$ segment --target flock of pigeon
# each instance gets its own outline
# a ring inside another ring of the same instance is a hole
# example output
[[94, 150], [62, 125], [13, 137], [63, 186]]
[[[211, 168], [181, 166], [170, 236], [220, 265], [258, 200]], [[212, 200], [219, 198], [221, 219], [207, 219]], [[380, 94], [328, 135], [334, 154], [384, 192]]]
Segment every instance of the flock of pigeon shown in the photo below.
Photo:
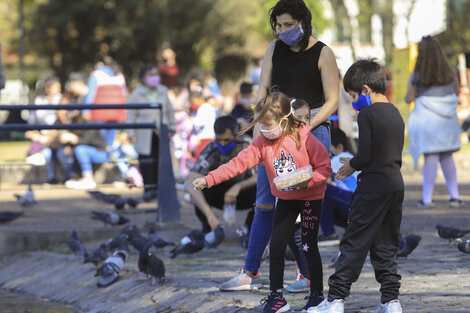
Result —
[[449, 244], [453, 243], [457, 245], [459, 251], [463, 252], [464, 253], [470, 254], [470, 240], [465, 240], [465, 242], [462, 238], [467, 234], [470, 233], [470, 230], [463, 230], [452, 227], [448, 227], [438, 224], [436, 227], [439, 237], [444, 239], [449, 240]]
[[[129, 245], [133, 247], [138, 253], [138, 267], [139, 271], [146, 274], [148, 278], [152, 278], [152, 286], [157, 278], [162, 282], [165, 275], [165, 266], [163, 262], [157, 255], [164, 247], [171, 246], [175, 246], [170, 252], [171, 258], [175, 258], [180, 254], [191, 254], [196, 253], [206, 248], [215, 248], [223, 242], [224, 238], [224, 232], [221, 225], [217, 227], [214, 231], [204, 234], [201, 230], [197, 229], [192, 230], [185, 236], [180, 241], [177, 245], [156, 233], [154, 224], [147, 223], [146, 225], [149, 229], [147, 236], [142, 235], [136, 225], [129, 225], [131, 219], [116, 212], [110, 211], [92, 211], [90, 218], [104, 222], [103, 223], [110, 225], [125, 225], [118, 236], [109, 239], [107, 243], [102, 243], [94, 250], [89, 253], [83, 243], [79, 238], [74, 229], [68, 243], [69, 249], [75, 254], [83, 258], [84, 263], [93, 263], [97, 269], [95, 276], [100, 276], [97, 283], [98, 287], [105, 287], [110, 285], [117, 281], [119, 277], [119, 273], [123, 268], [125, 263], [129, 256]], [[131, 203], [138, 203], [135, 199], [130, 202], [129, 200], [134, 198], [123, 198], [117, 195], [111, 194], [107, 194], [97, 191], [88, 191], [93, 198], [103, 201], [116, 204], [116, 200], [123, 199], [128, 205], [132, 207]], [[109, 252], [112, 256], [107, 256]]]

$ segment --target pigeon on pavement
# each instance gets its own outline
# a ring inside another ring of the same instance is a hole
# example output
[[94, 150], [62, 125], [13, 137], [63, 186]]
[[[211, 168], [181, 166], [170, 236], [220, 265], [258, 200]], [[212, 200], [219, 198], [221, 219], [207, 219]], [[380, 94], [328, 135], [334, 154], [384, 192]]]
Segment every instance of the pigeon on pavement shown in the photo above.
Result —
[[140, 198], [136, 197], [130, 197], [128, 198], [127, 199], [127, 203], [129, 206], [130, 207], [134, 209], [137, 208], [137, 207], [140, 202]]
[[465, 240], [467, 241], [463, 241], [459, 243], [458, 242], [457, 248], [458, 246], [459, 251], [469, 254], [470, 254], [470, 240]]
[[114, 205], [116, 210], [119, 210], [124, 209], [125, 204], [127, 203], [127, 199], [121, 197], [117, 197], [114, 201]]
[[108, 240], [107, 245], [107, 249], [110, 251], [112, 251], [119, 248], [120, 245], [123, 240], [127, 242], [128, 236], [127, 234], [120, 234]]
[[158, 278], [160, 280], [164, 277], [165, 273], [165, 267], [163, 261], [154, 254], [150, 249], [150, 245], [148, 243], [139, 253], [138, 267], [141, 273], [146, 274], [147, 278], [152, 277], [152, 285], [156, 284], [155, 283], [155, 278]]
[[122, 225], [128, 223], [130, 220], [126, 217], [114, 212], [108, 211], [102, 212], [92, 211], [92, 215], [91, 218], [94, 219], [99, 220], [105, 223], [105, 224], [116, 225]]
[[14, 195], [17, 199], [18, 203], [23, 207], [30, 206], [37, 203], [36, 199], [35, 201], [35, 196], [31, 186], [31, 184], [28, 185], [28, 190], [24, 195], [14, 194]]
[[133, 225], [128, 233], [128, 239], [131, 245], [139, 252], [143, 250], [148, 243], [148, 239], [141, 235], [138, 229], [135, 225]]
[[470, 233], [470, 230], [463, 230], [452, 227], [448, 227], [438, 224], [436, 227], [439, 237], [444, 238], [442, 239], [447, 239], [450, 241], [463, 237], [465, 234]]
[[85, 259], [87, 256], [87, 250], [82, 241], [79, 239], [75, 229], [72, 232], [70, 239], [69, 237], [68, 245], [69, 249], [76, 255], [79, 255], [84, 257]]
[[175, 244], [172, 242], [171, 242], [158, 234], [156, 232], [154, 229], [150, 229], [147, 238], [149, 242], [149, 243], [158, 249], [160, 249], [170, 245], [174, 246]]
[[23, 212], [4, 211], [1, 211], [0, 214], [0, 223], [7, 223], [14, 220], [23, 215]]
[[105, 197], [105, 193], [104, 193], [100, 191], [96, 191], [90, 190], [92, 191], [87, 191], [93, 198], [99, 201], [103, 201], [104, 197]]
[[108, 256], [107, 249], [107, 245], [103, 242], [99, 247], [94, 250], [88, 255], [84, 258], [84, 263], [92, 262], [97, 268], [99, 268], [101, 263], [106, 260]]
[[175, 248], [171, 250], [171, 258], [175, 258], [177, 255], [182, 253], [187, 254], [192, 254], [200, 251], [205, 247], [204, 233], [200, 230], [194, 229], [187, 235], [183, 237]]
[[99, 288], [100, 287], [105, 287], [110, 285], [117, 281], [119, 277], [119, 273], [124, 266], [124, 264], [128, 257], [128, 252], [124, 250], [119, 250], [114, 252], [113, 256], [107, 258], [101, 266], [96, 272], [95, 276], [101, 276], [97, 284]]
[[209, 248], [215, 248], [221, 244], [224, 240], [225, 236], [224, 237], [224, 232], [222, 224], [219, 224], [216, 228], [216, 229], [210, 232], [205, 235], [205, 245]]
[[413, 234], [408, 235], [408, 236], [400, 238], [400, 246], [397, 255], [399, 257], [407, 257], [419, 244], [421, 240], [420, 236]]

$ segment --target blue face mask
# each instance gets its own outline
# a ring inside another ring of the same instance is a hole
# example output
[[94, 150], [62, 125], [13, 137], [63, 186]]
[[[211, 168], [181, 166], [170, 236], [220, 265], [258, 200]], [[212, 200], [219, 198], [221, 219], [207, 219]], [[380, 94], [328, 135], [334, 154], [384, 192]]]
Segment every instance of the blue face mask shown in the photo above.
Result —
[[303, 38], [304, 32], [300, 24], [295, 27], [284, 32], [278, 31], [279, 38], [286, 44], [289, 46], [293, 47], [297, 45], [301, 40]]
[[226, 155], [233, 151], [234, 148], [236, 143], [235, 141], [231, 141], [231, 142], [223, 146], [221, 146], [216, 140], [215, 143], [220, 152], [224, 155]]
[[356, 102], [352, 102], [352, 105], [355, 110], [359, 111], [363, 108], [368, 106], [372, 104], [371, 103], [370, 95], [366, 95], [360, 94], [357, 101]]

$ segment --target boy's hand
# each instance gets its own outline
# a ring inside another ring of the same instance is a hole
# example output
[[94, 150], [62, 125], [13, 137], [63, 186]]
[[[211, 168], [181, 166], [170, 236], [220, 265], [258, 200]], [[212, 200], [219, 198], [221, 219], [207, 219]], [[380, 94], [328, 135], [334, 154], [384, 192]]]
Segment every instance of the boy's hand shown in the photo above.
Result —
[[201, 177], [202, 178], [199, 178], [195, 179], [192, 183], [194, 187], [194, 189], [200, 190], [204, 190], [202, 189], [207, 188], [207, 183], [205, 179]]
[[235, 203], [236, 201], [236, 199], [241, 189], [239, 185], [240, 184], [235, 184], [225, 193], [224, 198], [224, 203]]
[[346, 178], [355, 172], [355, 169], [350, 166], [350, 162], [349, 164], [351, 158], [345, 158], [341, 157], [340, 160], [340, 161], [343, 165], [338, 171], [336, 175], [336, 179], [341, 180], [345, 179]]

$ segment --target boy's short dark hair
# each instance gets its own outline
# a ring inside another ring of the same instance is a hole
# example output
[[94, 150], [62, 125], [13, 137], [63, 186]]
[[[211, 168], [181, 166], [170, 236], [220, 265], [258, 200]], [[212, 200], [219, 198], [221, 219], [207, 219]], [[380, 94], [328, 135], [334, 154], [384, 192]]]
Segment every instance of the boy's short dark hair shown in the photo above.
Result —
[[331, 143], [334, 147], [338, 147], [339, 144], [342, 144], [343, 146], [344, 151], [348, 151], [348, 139], [346, 135], [341, 129], [334, 127], [332, 127], [331, 130]]
[[374, 92], [382, 94], [386, 94], [386, 79], [385, 74], [381, 66], [377, 63], [375, 58], [369, 58], [365, 59], [361, 59], [357, 61], [351, 65], [344, 76], [343, 83], [345, 91], [351, 91], [361, 93], [364, 85], [369, 86], [372, 90]]
[[238, 124], [236, 120], [233, 116], [229, 115], [225, 115], [227, 116], [222, 116], [217, 118], [214, 124], [214, 130], [216, 134], [220, 134], [224, 133], [227, 129], [231, 129], [230, 130], [234, 136], [236, 136], [238, 131]]
[[251, 94], [253, 90], [253, 84], [252, 84], [248, 82], [243, 82], [240, 86], [240, 93], [243, 94]]

